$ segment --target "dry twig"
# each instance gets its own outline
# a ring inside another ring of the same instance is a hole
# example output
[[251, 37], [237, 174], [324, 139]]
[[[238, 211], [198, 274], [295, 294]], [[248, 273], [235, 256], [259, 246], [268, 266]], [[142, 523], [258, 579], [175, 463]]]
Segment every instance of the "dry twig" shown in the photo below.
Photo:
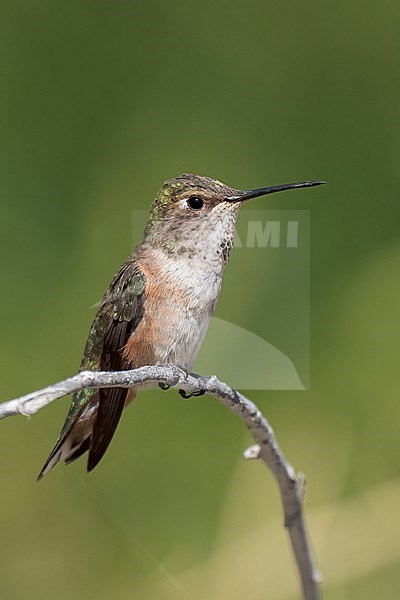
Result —
[[0, 419], [16, 415], [30, 416], [57, 399], [84, 388], [129, 387], [146, 382], [162, 383], [182, 389], [189, 394], [195, 394], [202, 391], [216, 398], [244, 421], [249, 429], [256, 443], [245, 452], [245, 458], [262, 460], [269, 468], [277, 481], [281, 496], [286, 527], [288, 531], [301, 582], [303, 600], [318, 600], [321, 577], [316, 567], [303, 513], [302, 506], [304, 497], [305, 481], [304, 476], [300, 473], [296, 476], [294, 469], [287, 461], [278, 444], [271, 426], [254, 403], [213, 376], [204, 377], [188, 373], [178, 366], [166, 365], [164, 366], [148, 366], [129, 371], [115, 372], [84, 371], [63, 381], [13, 400], [0, 404]]

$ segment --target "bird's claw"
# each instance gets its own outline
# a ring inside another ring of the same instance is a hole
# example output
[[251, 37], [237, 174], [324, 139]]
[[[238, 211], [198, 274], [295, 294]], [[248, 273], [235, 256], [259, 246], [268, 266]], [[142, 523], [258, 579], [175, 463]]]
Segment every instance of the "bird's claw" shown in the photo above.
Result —
[[161, 390], [166, 391], [168, 391], [169, 390], [171, 386], [163, 382], [159, 382], [159, 384], [158, 384]]
[[179, 391], [180, 396], [185, 399], [188, 399], [192, 397], [197, 397], [201, 396], [205, 394], [205, 390], [200, 390], [196, 392], [189, 394], [185, 391], [185, 390], [181, 389]]

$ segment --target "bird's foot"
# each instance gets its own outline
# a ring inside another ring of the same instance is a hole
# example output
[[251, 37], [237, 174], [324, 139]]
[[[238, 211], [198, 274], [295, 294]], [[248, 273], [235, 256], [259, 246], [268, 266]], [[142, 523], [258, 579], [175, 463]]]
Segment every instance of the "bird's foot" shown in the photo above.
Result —
[[168, 391], [169, 390], [171, 386], [165, 383], [161, 382], [158, 383], [160, 384], [158, 384], [161, 390], [166, 391]]
[[205, 394], [205, 390], [200, 390], [196, 392], [189, 394], [185, 391], [185, 390], [181, 389], [179, 391], [180, 396], [185, 399], [188, 399], [192, 397], [197, 397], [201, 396]]

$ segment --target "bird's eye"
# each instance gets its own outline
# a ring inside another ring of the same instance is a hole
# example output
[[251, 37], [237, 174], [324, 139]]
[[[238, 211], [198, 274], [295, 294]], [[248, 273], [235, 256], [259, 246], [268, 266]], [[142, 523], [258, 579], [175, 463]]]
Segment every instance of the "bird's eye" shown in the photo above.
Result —
[[188, 200], [187, 199], [187, 203], [190, 208], [194, 210], [199, 210], [203, 207], [204, 203], [204, 200], [199, 196], [190, 196]]

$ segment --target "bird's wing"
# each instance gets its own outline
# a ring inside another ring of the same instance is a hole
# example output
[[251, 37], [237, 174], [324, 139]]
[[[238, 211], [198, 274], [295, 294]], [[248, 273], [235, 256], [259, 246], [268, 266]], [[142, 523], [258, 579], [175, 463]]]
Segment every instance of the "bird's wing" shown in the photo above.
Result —
[[[104, 297], [91, 327], [82, 359], [80, 370], [124, 370], [131, 367], [122, 354], [122, 350], [130, 336], [142, 319], [146, 284], [146, 277], [133, 260], [126, 262], [117, 273]], [[123, 388], [98, 389], [88, 388], [74, 393], [72, 403], [59, 437], [40, 474], [39, 479], [59, 461], [63, 445], [76, 433], [79, 439], [70, 441], [69, 446], [75, 451], [66, 458], [69, 463], [89, 448], [88, 470], [92, 470], [104, 454], [115, 430], [122, 412], [128, 390]], [[90, 408], [95, 420], [90, 442], [80, 433], [79, 420]]]
[[[128, 264], [119, 273], [113, 281], [103, 302], [103, 308], [108, 316], [104, 336], [104, 342], [100, 360], [100, 370], [109, 371], [116, 371], [129, 369], [131, 365], [127, 358], [123, 357], [123, 350], [131, 335], [143, 318], [146, 281], [145, 276], [135, 263]], [[88, 471], [92, 470], [102, 458], [112, 438], [122, 413], [128, 392], [127, 388], [115, 388], [99, 389], [99, 404], [89, 448]]]

